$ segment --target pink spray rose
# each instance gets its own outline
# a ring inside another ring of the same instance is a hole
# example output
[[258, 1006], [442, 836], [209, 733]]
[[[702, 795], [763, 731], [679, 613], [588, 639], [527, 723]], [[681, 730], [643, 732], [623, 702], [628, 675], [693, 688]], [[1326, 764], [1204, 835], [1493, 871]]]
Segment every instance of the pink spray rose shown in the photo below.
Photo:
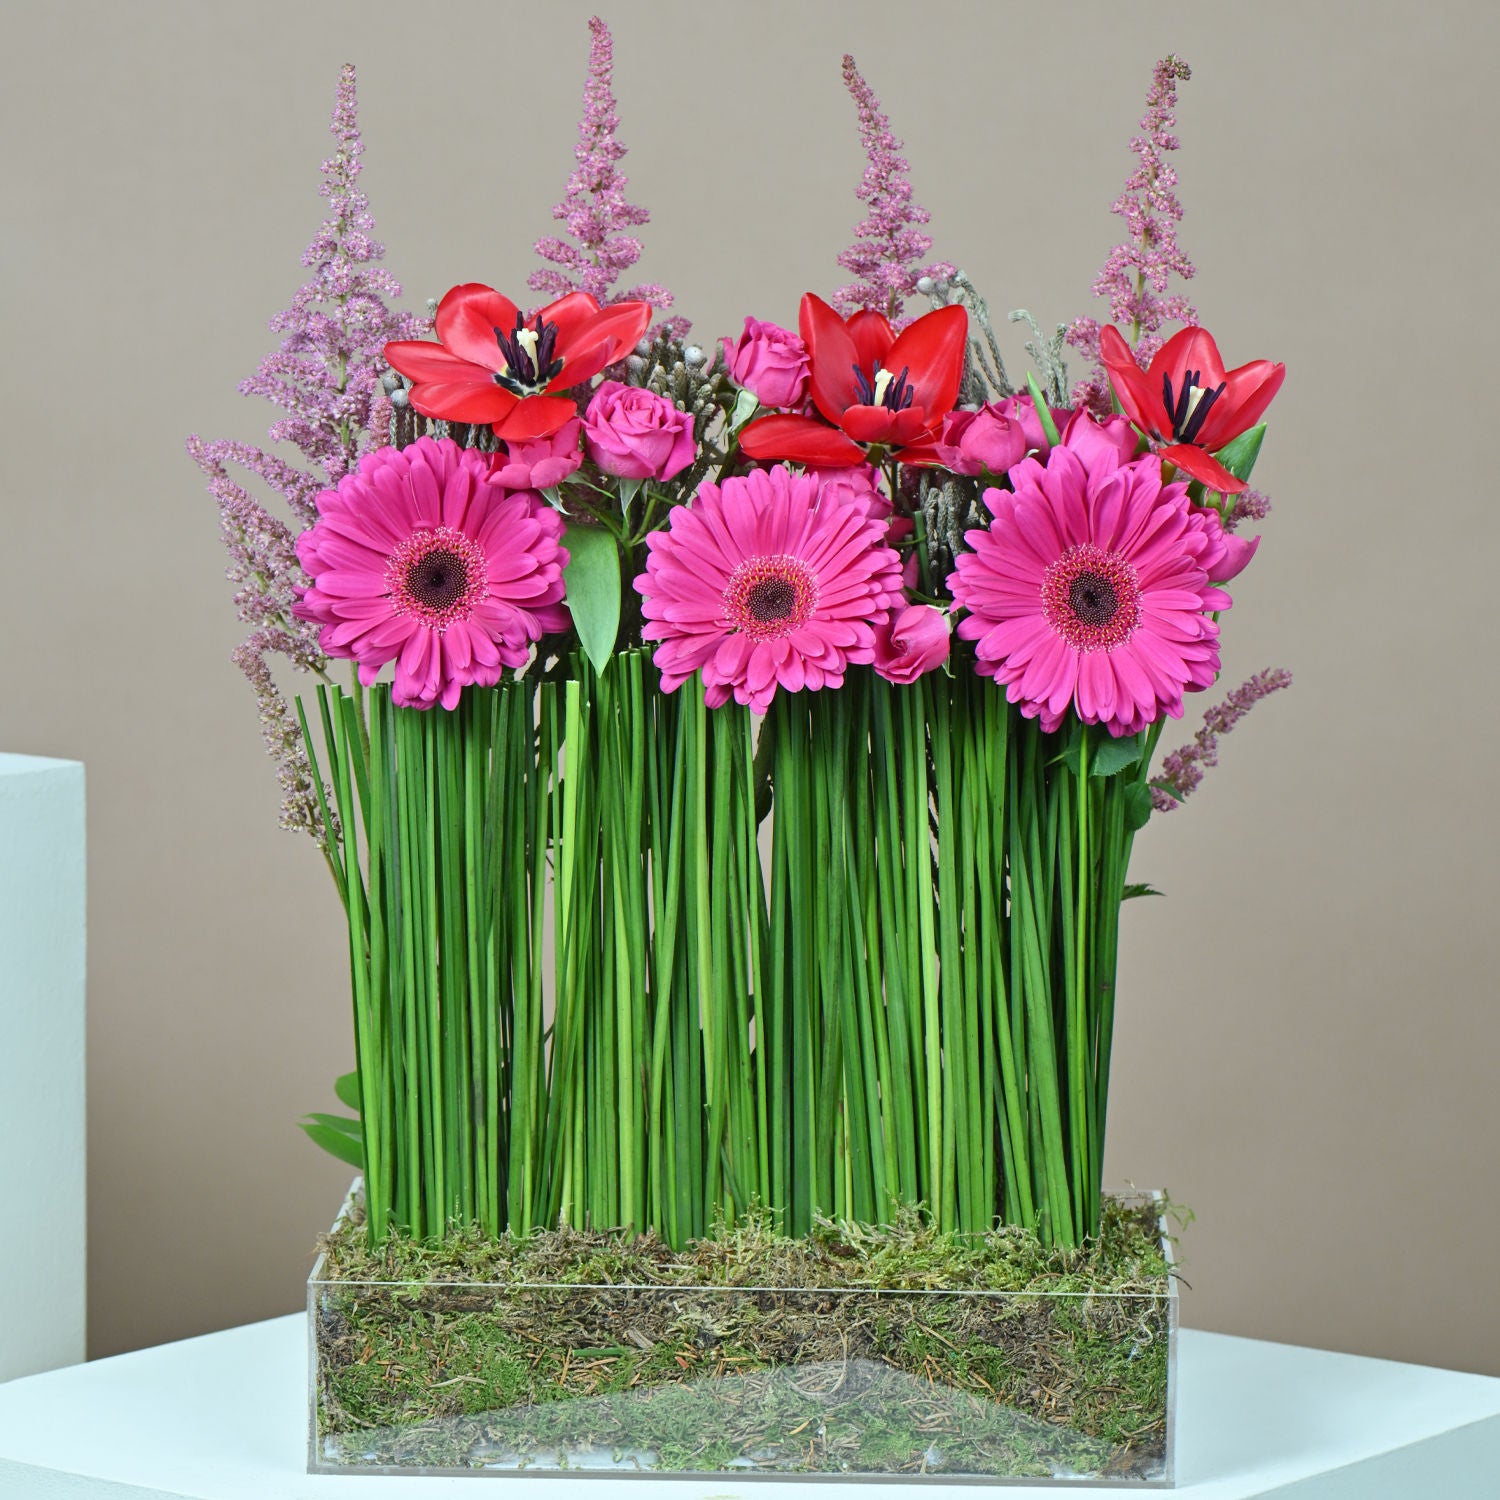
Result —
[[1203, 563], [1211, 582], [1217, 584], [1230, 581], [1246, 568], [1257, 550], [1261, 540], [1259, 536], [1249, 540], [1224, 530], [1219, 512], [1206, 507], [1192, 506], [1192, 513], [1202, 518], [1214, 542]]
[[806, 345], [800, 336], [775, 324], [747, 317], [743, 333], [733, 343], [726, 337], [723, 342], [731, 379], [753, 394], [763, 406], [784, 410], [799, 405], [806, 395], [811, 372]]
[[574, 417], [553, 435], [526, 442], [514, 441], [506, 442], [506, 453], [497, 453], [492, 464], [492, 479], [508, 490], [544, 490], [559, 485], [579, 467], [583, 459], [578, 447], [582, 421]]
[[618, 381], [605, 381], [594, 394], [583, 419], [586, 451], [602, 471], [618, 478], [667, 480], [687, 467], [696, 455], [692, 418], [663, 396], [644, 388], [628, 386]]
[[977, 410], [955, 410], [947, 416], [935, 444], [936, 453], [944, 467], [961, 475], [1002, 474], [1026, 455], [1029, 446], [1020, 421], [1003, 413], [997, 404], [987, 403]]
[[875, 628], [875, 646], [874, 665], [878, 674], [895, 684], [908, 684], [947, 661], [950, 648], [950, 631], [947, 616], [940, 610], [928, 605], [909, 605], [894, 609]]
[[[1044, 463], [1051, 447], [1032, 399], [1029, 395], [1010, 396], [995, 404], [997, 412], [1008, 419], [1020, 424], [1027, 451]], [[1074, 413], [1067, 407], [1050, 409], [1056, 429], [1060, 433]]]
[[1138, 435], [1127, 418], [1116, 415], [1099, 420], [1083, 407], [1070, 414], [1065, 413], [1066, 421], [1060, 422], [1059, 442], [1070, 449], [1091, 474], [1098, 467], [1107, 472], [1132, 460], [1139, 445]]

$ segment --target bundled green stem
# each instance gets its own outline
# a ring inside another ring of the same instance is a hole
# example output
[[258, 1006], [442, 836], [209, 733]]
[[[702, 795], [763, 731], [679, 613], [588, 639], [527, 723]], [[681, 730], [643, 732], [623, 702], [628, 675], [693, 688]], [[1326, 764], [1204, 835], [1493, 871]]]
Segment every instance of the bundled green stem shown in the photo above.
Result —
[[[601, 676], [579, 659], [570, 678], [470, 690], [451, 714], [393, 708], [384, 687], [357, 698], [320, 688], [317, 723], [343, 836], [334, 871], [348, 913], [370, 1236], [378, 1243], [394, 1225], [422, 1238], [470, 1224], [491, 1235], [549, 1225], [650, 1228], [677, 1247], [756, 1207], [797, 1235], [825, 1217], [880, 1224], [917, 1205], [939, 1231], [985, 1232], [998, 1222], [1027, 1225], [1061, 1246], [1097, 1234], [1119, 912], [1134, 829], [1142, 821], [1148, 748], [1082, 728], [1050, 737], [1011, 708], [995, 685], [962, 670], [901, 688], [860, 670], [837, 692], [777, 696], [761, 728], [737, 706], [708, 710], [696, 682], [665, 696], [643, 652], [620, 652]], [[759, 836], [769, 800], [769, 849]]]

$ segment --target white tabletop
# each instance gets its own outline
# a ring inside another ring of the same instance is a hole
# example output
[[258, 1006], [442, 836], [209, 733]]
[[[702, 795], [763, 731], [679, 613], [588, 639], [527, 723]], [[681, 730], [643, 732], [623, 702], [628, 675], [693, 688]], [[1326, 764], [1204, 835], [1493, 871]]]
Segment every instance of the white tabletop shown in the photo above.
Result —
[[[0, 1497], [9, 1500], [425, 1500], [480, 1496], [474, 1480], [306, 1475], [306, 1331], [302, 1314], [0, 1384]], [[1178, 1493], [1196, 1500], [1234, 1500], [1274, 1494], [1293, 1500], [1462, 1500], [1500, 1497], [1500, 1380], [1185, 1330], [1179, 1335]], [[506, 1500], [557, 1500], [577, 1493], [589, 1500], [711, 1500], [824, 1500], [861, 1494], [888, 1500], [897, 1485], [738, 1482], [504, 1476]], [[1007, 1486], [1007, 1496], [1122, 1494], [1118, 1488]], [[973, 1497], [975, 1488], [933, 1485], [920, 1490], [934, 1497]]]

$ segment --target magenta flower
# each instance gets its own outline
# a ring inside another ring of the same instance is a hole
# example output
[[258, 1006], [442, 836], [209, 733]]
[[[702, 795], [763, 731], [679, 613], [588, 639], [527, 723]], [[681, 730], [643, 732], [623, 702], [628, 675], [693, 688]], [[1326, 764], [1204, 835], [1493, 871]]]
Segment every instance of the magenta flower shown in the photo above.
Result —
[[894, 609], [875, 628], [874, 668], [879, 675], [896, 684], [910, 684], [922, 675], [939, 667], [948, 659], [950, 648], [950, 625], [945, 612], [928, 605], [910, 605]]
[[977, 670], [1006, 684], [1008, 698], [1049, 732], [1058, 728], [1071, 706], [1085, 723], [1103, 723], [1114, 736], [1132, 733], [1165, 714], [1181, 717], [1183, 691], [1212, 684], [1219, 667], [1217, 623], [1209, 616], [1233, 603], [1209, 578], [1226, 555], [1218, 516], [1189, 504], [1185, 483], [1162, 484], [1160, 461], [1152, 455], [1121, 464], [1106, 444], [1084, 459], [1061, 444], [1050, 453], [1046, 467], [1029, 458], [1009, 472], [1014, 492], [991, 488], [983, 496], [994, 517], [989, 529], [967, 532], [971, 552], [960, 556], [948, 581], [956, 603], [969, 612], [958, 628], [959, 637], [976, 642]]
[[873, 661], [876, 625], [901, 599], [900, 559], [884, 542], [885, 521], [871, 517], [866, 501], [823, 488], [816, 477], [778, 467], [701, 485], [692, 504], [673, 508], [669, 530], [651, 533], [646, 571], [633, 581], [644, 600], [644, 640], [661, 642], [654, 654], [664, 691], [672, 691], [701, 669], [708, 705], [718, 708], [732, 698], [756, 712], [765, 712], [778, 686], [792, 692], [841, 686], [847, 665]]
[[619, 478], [637, 480], [668, 480], [692, 463], [697, 453], [692, 418], [665, 397], [645, 388], [629, 386], [617, 381], [606, 381], [596, 390], [584, 416], [584, 441], [589, 455], [603, 472]]
[[783, 410], [799, 406], [807, 395], [810, 373], [810, 364], [806, 344], [800, 336], [775, 324], [747, 317], [743, 331], [737, 340], [722, 339], [730, 377], [740, 386], [753, 394], [762, 406]]
[[1062, 413], [1066, 420], [1060, 423], [1059, 443], [1068, 447], [1090, 472], [1102, 465], [1106, 472], [1132, 460], [1141, 444], [1138, 435], [1127, 418], [1115, 414], [1099, 420], [1086, 408], [1081, 407], [1070, 414]]
[[316, 497], [320, 519], [297, 542], [298, 557], [312, 581], [295, 610], [299, 616], [322, 624], [320, 643], [327, 655], [358, 661], [359, 680], [371, 686], [386, 663], [396, 662], [392, 701], [402, 706], [454, 708], [463, 686], [497, 684], [504, 668], [522, 666], [540, 635], [567, 627], [562, 570], [569, 558], [560, 544], [564, 523], [539, 495], [506, 491], [490, 479], [488, 455], [424, 437], [404, 450], [383, 448], [362, 457], [358, 469]]
[[977, 410], [957, 409], [947, 416], [934, 445], [939, 462], [952, 472], [968, 476], [1004, 473], [1028, 454], [1028, 445], [1021, 421], [1003, 413], [997, 404], [987, 403]]
[[574, 417], [553, 435], [530, 441], [512, 441], [504, 444], [504, 451], [493, 456], [491, 472], [494, 482], [509, 490], [544, 490], [559, 485], [580, 467], [582, 458], [579, 448], [582, 420]]

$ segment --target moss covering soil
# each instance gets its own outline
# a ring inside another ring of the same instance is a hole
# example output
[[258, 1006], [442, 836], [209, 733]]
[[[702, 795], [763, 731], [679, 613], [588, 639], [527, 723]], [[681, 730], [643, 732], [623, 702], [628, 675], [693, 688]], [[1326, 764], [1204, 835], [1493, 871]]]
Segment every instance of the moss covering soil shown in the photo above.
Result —
[[912, 1217], [878, 1229], [823, 1222], [805, 1239], [778, 1238], [768, 1222], [752, 1219], [675, 1252], [655, 1237], [562, 1229], [495, 1241], [463, 1235], [426, 1243], [398, 1237], [371, 1251], [357, 1204], [326, 1239], [310, 1286], [317, 1396], [314, 1467], [490, 1470], [971, 1476], [1159, 1481], [1165, 1479], [1173, 1277], [1162, 1250], [1159, 1201], [1110, 1200], [1099, 1239], [1078, 1252], [1046, 1248], [1031, 1232], [1009, 1228], [982, 1236], [939, 1235]]

